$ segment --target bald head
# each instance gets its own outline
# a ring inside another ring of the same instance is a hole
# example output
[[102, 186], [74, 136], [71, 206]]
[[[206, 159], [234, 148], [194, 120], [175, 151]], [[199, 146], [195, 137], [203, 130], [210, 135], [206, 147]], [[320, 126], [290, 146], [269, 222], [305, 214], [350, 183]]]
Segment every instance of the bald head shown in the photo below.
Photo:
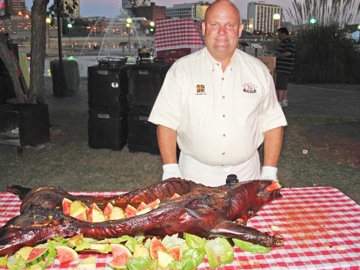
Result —
[[207, 9], [205, 13], [205, 21], [209, 18], [207, 17], [212, 15], [210, 14], [215, 11], [216, 13], [219, 9], [226, 8], [232, 12], [236, 15], [237, 15], [239, 23], [240, 23], [240, 13], [238, 9], [232, 1], [228, 0], [217, 0], [211, 4]]

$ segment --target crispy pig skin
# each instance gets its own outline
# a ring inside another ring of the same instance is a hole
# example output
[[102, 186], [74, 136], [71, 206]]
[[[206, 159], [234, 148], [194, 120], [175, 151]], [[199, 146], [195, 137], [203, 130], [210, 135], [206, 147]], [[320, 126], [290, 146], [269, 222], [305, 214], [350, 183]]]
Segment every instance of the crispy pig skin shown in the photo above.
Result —
[[[280, 189], [270, 190], [265, 189], [274, 181], [266, 180], [258, 180], [236, 183], [231, 183], [218, 187], [209, 187], [187, 180], [176, 178], [160, 182], [142, 190], [136, 190], [112, 197], [78, 196], [70, 194], [63, 190], [51, 187], [41, 187], [32, 190], [18, 186], [10, 186], [7, 190], [22, 197], [21, 214], [8, 221], [0, 230], [0, 256], [13, 253], [24, 246], [34, 246], [56, 236], [69, 237], [82, 233], [86, 237], [100, 239], [118, 237], [125, 235], [133, 236], [142, 234], [152, 236], [163, 236], [177, 233], [181, 234], [185, 232], [208, 238], [221, 236], [231, 238], [236, 238], [269, 247], [283, 246], [283, 238], [278, 234], [270, 235], [245, 226], [247, 220], [252, 217], [265, 205], [281, 197]], [[94, 202], [103, 208], [109, 201], [118, 206], [123, 208], [130, 204], [135, 207], [142, 202], [149, 203], [157, 199], [161, 200], [159, 207], [145, 214], [125, 219], [93, 223], [81, 221], [63, 214], [61, 208], [63, 197], [72, 200], [80, 200], [89, 205]], [[174, 193], [178, 193], [181, 197], [171, 200], [169, 199]], [[234, 221], [241, 220], [241, 224]]]

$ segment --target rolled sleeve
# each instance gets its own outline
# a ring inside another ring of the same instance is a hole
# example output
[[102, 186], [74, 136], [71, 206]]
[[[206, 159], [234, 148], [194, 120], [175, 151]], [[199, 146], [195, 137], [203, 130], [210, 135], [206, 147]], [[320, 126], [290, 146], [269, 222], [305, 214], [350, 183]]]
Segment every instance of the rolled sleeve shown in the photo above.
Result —
[[269, 90], [264, 97], [259, 115], [260, 115], [259, 120], [260, 118], [261, 128], [263, 133], [274, 128], [282, 126], [287, 126], [287, 121], [282, 109], [278, 102], [276, 94], [274, 82], [272, 76], [269, 74], [267, 74], [267, 80], [270, 87], [264, 88]]

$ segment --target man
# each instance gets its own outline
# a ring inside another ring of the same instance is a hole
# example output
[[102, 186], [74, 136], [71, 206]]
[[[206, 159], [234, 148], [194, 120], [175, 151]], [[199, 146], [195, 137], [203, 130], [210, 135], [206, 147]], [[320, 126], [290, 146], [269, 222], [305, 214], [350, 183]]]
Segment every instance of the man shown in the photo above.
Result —
[[289, 33], [286, 27], [282, 27], [277, 30], [279, 41], [280, 39], [281, 43], [275, 55], [277, 59], [276, 64], [276, 90], [279, 103], [282, 107], [288, 107], [287, 88], [289, 78], [294, 68], [295, 58], [295, 46], [292, 40], [288, 37]]
[[[276, 97], [274, 83], [269, 71], [261, 61], [237, 49], [238, 41], [243, 27], [240, 23], [240, 13], [234, 4], [227, 0], [217, 0], [207, 10], [202, 27], [206, 48], [177, 60], [172, 66], [168, 72], [149, 118], [151, 122], [157, 124], [158, 140], [159, 147], [163, 162], [163, 179], [174, 177], [180, 177], [210, 186], [217, 186], [225, 184], [227, 175], [235, 173], [240, 181], [258, 179], [277, 179], [277, 165], [281, 149], [283, 133], [283, 128], [287, 123]], [[259, 155], [257, 149], [262, 143], [264, 138], [264, 166], [261, 174]], [[176, 146], [177, 142], [181, 152], [177, 163]]]

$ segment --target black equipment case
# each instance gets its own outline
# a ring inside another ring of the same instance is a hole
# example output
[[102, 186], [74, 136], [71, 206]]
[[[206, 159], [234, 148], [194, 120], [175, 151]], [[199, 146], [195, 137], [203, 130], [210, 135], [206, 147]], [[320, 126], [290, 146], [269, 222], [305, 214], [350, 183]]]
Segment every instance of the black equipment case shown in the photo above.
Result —
[[128, 77], [127, 73], [128, 67], [124, 62], [114, 61], [111, 60], [107, 61], [99, 61], [99, 65], [88, 67], [88, 100], [89, 108], [88, 131], [88, 143], [91, 148], [108, 148], [116, 150], [120, 150], [127, 144], [127, 132], [129, 105], [128, 102]]
[[172, 64], [159, 62], [153, 63], [141, 63], [129, 66], [129, 101], [130, 107], [135, 106], [143, 106], [152, 108], [153, 105], [160, 90], [167, 72]]
[[167, 72], [172, 64], [159, 62], [153, 63], [140, 63], [137, 65], [133, 65], [129, 67], [129, 103], [130, 109], [129, 113], [128, 134], [128, 147], [130, 152], [147, 152], [158, 155], [159, 151], [157, 140], [156, 127], [157, 126], [147, 121]]
[[12, 130], [18, 129], [18, 135], [20, 142], [20, 146], [34, 146], [47, 143], [50, 143], [50, 130], [49, 115], [48, 106], [45, 104], [36, 104], [21, 103], [17, 104], [9, 104], [0, 106], [0, 132], [5, 133]]

